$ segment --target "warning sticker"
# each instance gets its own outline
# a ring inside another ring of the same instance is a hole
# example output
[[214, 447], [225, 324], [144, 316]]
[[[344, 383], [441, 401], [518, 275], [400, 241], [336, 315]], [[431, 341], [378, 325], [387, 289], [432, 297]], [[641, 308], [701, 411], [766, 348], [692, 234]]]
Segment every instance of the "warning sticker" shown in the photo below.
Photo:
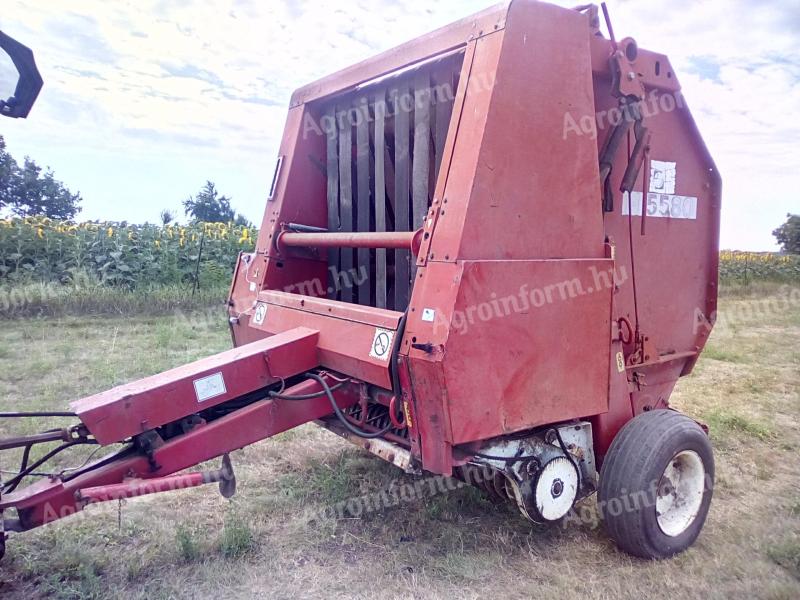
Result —
[[376, 328], [369, 356], [380, 360], [387, 361], [391, 355], [392, 351], [392, 344], [395, 331], [378, 328]]
[[195, 391], [198, 402], [203, 402], [212, 398], [222, 395], [226, 393], [226, 388], [223, 376], [220, 372], [193, 381]]
[[654, 193], [671, 194], [675, 194], [676, 170], [676, 163], [663, 161], [651, 160], [650, 166], [649, 191]]

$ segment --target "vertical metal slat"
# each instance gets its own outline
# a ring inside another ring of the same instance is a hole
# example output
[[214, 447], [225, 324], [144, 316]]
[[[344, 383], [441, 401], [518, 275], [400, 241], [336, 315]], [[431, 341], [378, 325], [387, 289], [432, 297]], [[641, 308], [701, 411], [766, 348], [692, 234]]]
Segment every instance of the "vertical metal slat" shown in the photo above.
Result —
[[[375, 157], [374, 161], [375, 179], [375, 222], [376, 232], [386, 232], [386, 192], [384, 168], [385, 128], [386, 103], [385, 91], [382, 90], [375, 95], [374, 104], [374, 139]], [[375, 307], [380, 308], [387, 308], [387, 264], [386, 249], [376, 249], [376, 258]]]
[[[407, 84], [393, 90], [392, 93], [395, 104], [394, 127], [395, 143], [395, 195], [395, 231], [410, 231], [410, 223], [409, 181], [410, 173], [410, 121], [409, 108], [411, 98]], [[410, 270], [410, 253], [406, 250], [395, 250], [394, 299], [394, 309], [400, 311], [407, 307], [409, 298]]]
[[[351, 160], [352, 156], [352, 131], [350, 109], [349, 105], [338, 106], [337, 115], [339, 122], [339, 169], [340, 191], [340, 230], [344, 232], [353, 231], [353, 217], [352, 172]], [[348, 248], [341, 250], [340, 272], [336, 274], [337, 284], [341, 284], [341, 300], [347, 302], [353, 302], [353, 288], [351, 283], [353, 275], [353, 250]]]
[[[327, 132], [327, 174], [327, 190], [328, 230], [332, 232], [340, 231], [339, 204], [338, 135], [336, 124], [336, 112], [333, 105], [326, 115], [332, 125], [331, 130]], [[329, 297], [333, 299], [337, 298], [335, 275], [340, 269], [340, 250], [331, 248], [328, 252], [329, 280], [328, 285]]]
[[428, 209], [428, 193], [429, 185], [431, 104], [430, 99], [430, 78], [427, 72], [422, 71], [416, 75], [414, 85], [414, 143], [412, 185], [413, 211], [412, 229], [416, 230], [421, 227]]
[[455, 91], [450, 77], [447, 77], [445, 81], [437, 86], [439, 92], [433, 100], [435, 107], [435, 121], [436, 173], [438, 174], [442, 159], [446, 139], [452, 113], [453, 103], [453, 99]]
[[[356, 156], [357, 190], [356, 210], [357, 222], [356, 231], [367, 232], [371, 230], [370, 215], [371, 200], [370, 193], [370, 166], [369, 106], [367, 98], [363, 96], [356, 104]], [[359, 248], [356, 253], [357, 259], [357, 268], [355, 276], [358, 283], [358, 303], [364, 305], [370, 305], [370, 250], [366, 248]]]

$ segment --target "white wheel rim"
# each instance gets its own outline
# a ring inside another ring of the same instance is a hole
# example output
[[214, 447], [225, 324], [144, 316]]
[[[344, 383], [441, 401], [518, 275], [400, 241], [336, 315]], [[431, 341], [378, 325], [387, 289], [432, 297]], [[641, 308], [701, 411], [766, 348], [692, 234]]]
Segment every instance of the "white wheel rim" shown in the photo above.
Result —
[[700, 510], [704, 493], [705, 471], [702, 459], [696, 452], [689, 450], [679, 452], [673, 457], [665, 469], [658, 484], [656, 503], [657, 522], [663, 533], [671, 537], [675, 537], [686, 531], [696, 518]]

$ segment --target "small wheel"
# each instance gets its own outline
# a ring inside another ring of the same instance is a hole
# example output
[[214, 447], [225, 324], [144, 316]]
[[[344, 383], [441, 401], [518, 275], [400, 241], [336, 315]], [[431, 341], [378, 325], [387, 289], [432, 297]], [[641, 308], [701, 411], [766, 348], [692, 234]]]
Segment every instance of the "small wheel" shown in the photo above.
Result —
[[639, 557], [654, 559], [666, 558], [683, 551], [694, 543], [704, 524], [712, 497], [714, 477], [713, 451], [707, 436], [695, 421], [686, 416], [671, 410], [655, 410], [640, 414], [625, 425], [614, 439], [602, 466], [598, 494], [599, 509], [609, 535], [622, 550]]

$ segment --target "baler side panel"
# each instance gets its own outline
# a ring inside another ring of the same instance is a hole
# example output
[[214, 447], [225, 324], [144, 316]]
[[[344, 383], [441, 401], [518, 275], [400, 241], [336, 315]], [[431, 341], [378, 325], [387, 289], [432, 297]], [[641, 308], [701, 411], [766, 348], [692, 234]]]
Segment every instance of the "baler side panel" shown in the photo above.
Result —
[[[633, 395], [636, 411], [668, 405], [669, 395], [680, 374], [688, 373], [706, 342], [716, 306], [718, 273], [718, 242], [721, 189], [718, 172], [697, 132], [675, 76], [665, 60], [659, 71], [669, 89], [647, 87], [645, 124], [652, 132], [650, 156], [651, 167], [650, 182], [652, 191], [657, 170], [668, 164], [666, 187], [648, 198], [643, 235], [641, 211], [644, 170], [639, 174], [631, 200], [633, 248], [640, 329], [655, 349], [655, 356], [645, 356], [643, 364], [628, 368], [645, 384]], [[617, 192], [628, 159], [621, 151], [611, 172], [611, 187], [615, 192], [614, 210], [604, 214], [606, 232], [614, 240], [619, 268], [625, 275], [615, 305], [614, 320], [624, 317], [635, 326], [633, 295], [633, 273], [627, 197]], [[596, 105], [600, 114], [606, 115], [617, 103], [609, 94], [610, 81], [598, 75], [595, 81]], [[609, 131], [607, 118], [604, 127], [599, 127], [598, 144], [602, 144]], [[644, 55], [642, 68], [653, 68], [652, 59]], [[626, 357], [633, 349], [631, 345], [625, 345]]]
[[311, 253], [305, 255], [279, 256], [273, 243], [281, 222], [290, 222], [319, 227], [326, 227], [326, 178], [325, 174], [326, 138], [318, 133], [321, 115], [304, 105], [289, 110], [279, 152], [282, 162], [278, 172], [273, 198], [267, 201], [253, 260], [246, 277], [240, 265], [230, 303], [229, 313], [237, 322], [232, 323], [232, 332], [237, 344], [247, 343], [259, 334], [248, 330], [257, 294], [263, 289], [294, 291], [315, 296], [326, 295], [328, 273], [326, 257]]
[[[425, 458], [427, 445], [456, 444], [498, 436], [558, 421], [597, 414], [608, 410], [610, 311], [614, 262], [610, 259], [528, 261], [466, 261], [454, 266], [464, 271], [457, 275], [445, 264], [429, 263], [419, 288], [426, 304], [415, 304], [406, 331], [418, 345], [429, 345], [430, 350], [411, 347], [409, 357]], [[448, 286], [458, 290], [454, 305], [449, 304]]]
[[565, 115], [570, 111], [594, 113], [589, 35], [585, 16], [544, 3], [512, 3], [504, 31], [478, 39], [455, 152], [445, 195], [448, 201], [444, 218], [440, 215], [431, 247], [432, 260], [476, 259], [597, 258], [604, 256], [602, 217], [598, 208], [599, 195], [597, 149], [590, 136], [564, 136]]

